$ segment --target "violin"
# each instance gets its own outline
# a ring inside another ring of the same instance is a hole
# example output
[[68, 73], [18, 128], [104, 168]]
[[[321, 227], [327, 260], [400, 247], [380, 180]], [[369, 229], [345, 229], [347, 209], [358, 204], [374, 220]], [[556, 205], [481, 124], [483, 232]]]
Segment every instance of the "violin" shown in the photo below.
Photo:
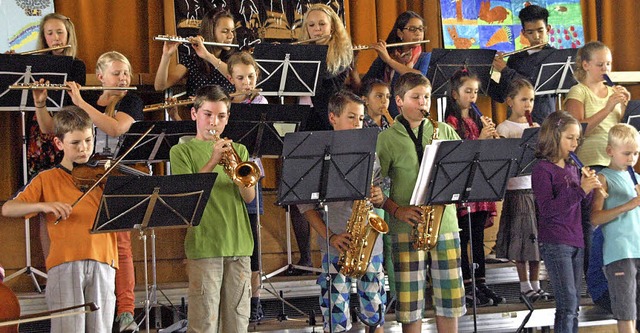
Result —
[[[4, 283], [0, 283], [0, 299], [3, 300], [0, 304], [0, 333], [17, 333], [19, 332], [18, 328], [20, 323], [24, 323], [38, 321], [55, 318], [97, 311], [99, 308], [96, 304], [92, 302], [60, 309], [32, 314], [30, 315], [20, 316], [20, 304], [15, 294]], [[65, 312], [69, 310], [77, 309], [79, 308], [83, 308], [81, 311]]]
[[[124, 157], [134, 149], [153, 129], [156, 125], [151, 125], [149, 129], [139, 137], [129, 149], [116, 160], [106, 168], [106, 169], [94, 172], [93, 174], [98, 175], [97, 180], [94, 176], [95, 181], [90, 185], [78, 199], [71, 204], [72, 209], [74, 207], [96, 187], [102, 183], [104, 187], [103, 179], [106, 183], [106, 178], [116, 167], [121, 168], [120, 163]], [[61, 221], [61, 217], [54, 222], [55, 226]], [[76, 167], [73, 168], [76, 169]]]
[[[100, 180], [98, 184], [103, 188], [106, 183], [107, 177], [103, 177], [111, 165], [113, 161], [109, 159], [94, 159], [84, 164], [75, 165], [71, 173], [75, 185], [80, 191], [85, 192], [96, 182]], [[125, 176], [129, 175], [140, 176], [149, 176], [149, 169], [145, 166], [138, 166], [134, 167], [121, 164], [117, 164], [115, 169], [108, 174], [111, 176]]]

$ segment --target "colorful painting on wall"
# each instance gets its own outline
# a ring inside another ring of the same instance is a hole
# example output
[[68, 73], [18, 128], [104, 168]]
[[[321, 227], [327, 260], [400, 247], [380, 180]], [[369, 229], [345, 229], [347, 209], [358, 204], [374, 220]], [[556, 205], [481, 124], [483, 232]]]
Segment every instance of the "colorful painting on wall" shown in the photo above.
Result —
[[0, 15], [3, 19], [0, 25], [0, 52], [5, 52], [11, 50], [18, 52], [31, 51], [36, 49], [37, 40], [39, 31], [39, 24], [43, 16], [53, 12], [54, 8], [53, 0], [15, 0], [4, 2], [0, 1]]
[[518, 17], [520, 10], [531, 4], [547, 8], [550, 14], [548, 23], [551, 27], [549, 34], [549, 44], [557, 49], [578, 48], [584, 44], [584, 38], [582, 16], [579, 0], [547, 0], [533, 1], [511, 0], [440, 0], [441, 4], [443, 31], [445, 48], [452, 49], [492, 49], [503, 52], [508, 52], [520, 49], [530, 45], [521, 33], [522, 27]]

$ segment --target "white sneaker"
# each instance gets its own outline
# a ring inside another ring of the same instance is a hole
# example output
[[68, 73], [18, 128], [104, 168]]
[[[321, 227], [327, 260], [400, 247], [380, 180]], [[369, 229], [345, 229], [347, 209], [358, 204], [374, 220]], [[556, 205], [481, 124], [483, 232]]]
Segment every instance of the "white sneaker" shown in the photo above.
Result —
[[136, 332], [140, 329], [139, 328], [136, 322], [135, 322], [132, 314], [128, 312], [125, 312], [121, 314], [116, 318], [116, 322], [119, 322], [119, 332]]

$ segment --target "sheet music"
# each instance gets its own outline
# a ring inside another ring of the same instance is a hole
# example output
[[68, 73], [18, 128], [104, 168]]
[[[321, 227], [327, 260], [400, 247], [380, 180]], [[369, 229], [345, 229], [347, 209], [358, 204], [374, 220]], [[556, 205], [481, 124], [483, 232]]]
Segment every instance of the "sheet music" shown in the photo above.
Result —
[[426, 145], [421, 163], [419, 172], [410, 202], [411, 205], [422, 205], [426, 204], [427, 196], [426, 198], [428, 184], [429, 184], [436, 155], [439, 145], [444, 140], [434, 140], [431, 145]]

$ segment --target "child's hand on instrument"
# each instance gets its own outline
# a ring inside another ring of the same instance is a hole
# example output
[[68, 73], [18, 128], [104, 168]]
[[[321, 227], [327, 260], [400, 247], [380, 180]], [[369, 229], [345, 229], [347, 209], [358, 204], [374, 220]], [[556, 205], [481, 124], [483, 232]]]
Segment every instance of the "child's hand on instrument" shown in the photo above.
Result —
[[370, 202], [372, 203], [374, 207], [379, 208], [381, 207], [384, 202], [384, 195], [380, 187], [376, 186], [371, 186]]
[[57, 219], [67, 219], [70, 215], [73, 207], [69, 204], [61, 202], [39, 202], [41, 212], [47, 214], [54, 214]]
[[[42, 107], [46, 106], [46, 103], [48, 94], [46, 89], [32, 89], [32, 94], [34, 101], [35, 106], [42, 106]], [[49, 84], [49, 81], [44, 81], [46, 80], [41, 78], [37, 83], [40, 84]]]
[[592, 190], [602, 188], [602, 184], [601, 183], [596, 175], [595, 171], [590, 169], [582, 173], [581, 182], [581, 187], [584, 191], [587, 194], [591, 192]]
[[81, 95], [80, 91], [81, 85], [77, 83], [72, 81], [67, 81], [66, 84], [70, 89], [68, 93], [72, 100], [73, 104], [81, 108], [81, 104], [85, 101], [84, 100]]
[[342, 233], [340, 234], [335, 234], [331, 235], [329, 241], [331, 246], [343, 252], [347, 250], [350, 244], [351, 240], [351, 235], [348, 233]]
[[170, 56], [172, 56], [177, 52], [178, 46], [181, 43], [179, 42], [165, 41], [163, 44], [163, 55]]
[[422, 209], [417, 206], [403, 206], [398, 208], [395, 212], [394, 216], [398, 219], [412, 226], [413, 227], [417, 223], [419, 223], [422, 219]]

